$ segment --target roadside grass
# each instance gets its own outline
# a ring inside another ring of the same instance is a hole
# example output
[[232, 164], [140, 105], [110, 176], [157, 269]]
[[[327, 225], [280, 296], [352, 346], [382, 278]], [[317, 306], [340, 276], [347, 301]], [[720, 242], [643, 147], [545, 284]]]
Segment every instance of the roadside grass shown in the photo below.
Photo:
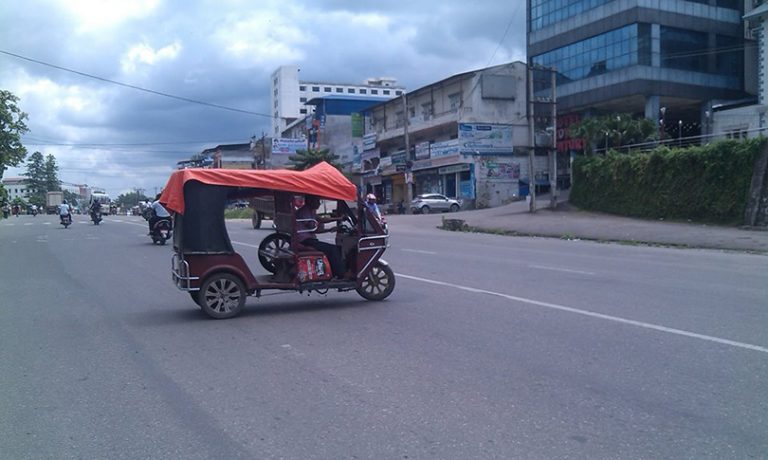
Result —
[[251, 219], [254, 211], [250, 208], [238, 208], [240, 209], [234, 208], [236, 209], [226, 209], [224, 213], [225, 219]]

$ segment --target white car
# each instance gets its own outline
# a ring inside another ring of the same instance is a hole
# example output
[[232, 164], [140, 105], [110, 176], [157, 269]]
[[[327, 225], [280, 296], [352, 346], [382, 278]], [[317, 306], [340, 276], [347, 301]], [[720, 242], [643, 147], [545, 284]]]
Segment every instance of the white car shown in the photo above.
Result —
[[457, 199], [446, 197], [445, 195], [434, 193], [417, 195], [412, 201], [410, 207], [413, 213], [429, 214], [431, 211], [454, 212], [460, 211], [461, 206], [461, 202]]

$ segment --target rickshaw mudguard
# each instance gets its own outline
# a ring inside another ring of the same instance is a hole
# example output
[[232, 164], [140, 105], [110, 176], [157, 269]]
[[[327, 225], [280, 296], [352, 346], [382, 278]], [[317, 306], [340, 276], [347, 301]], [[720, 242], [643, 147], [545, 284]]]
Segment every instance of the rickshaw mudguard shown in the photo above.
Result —
[[[250, 293], [254, 292], [259, 286], [257, 281], [240, 254], [234, 252], [227, 254], [184, 254], [179, 257], [188, 264], [188, 275], [191, 280], [188, 285], [189, 289], [184, 290], [197, 290], [208, 277], [215, 273], [226, 272], [234, 275], [241, 279], [247, 291]], [[177, 286], [182, 288], [177, 281]]]

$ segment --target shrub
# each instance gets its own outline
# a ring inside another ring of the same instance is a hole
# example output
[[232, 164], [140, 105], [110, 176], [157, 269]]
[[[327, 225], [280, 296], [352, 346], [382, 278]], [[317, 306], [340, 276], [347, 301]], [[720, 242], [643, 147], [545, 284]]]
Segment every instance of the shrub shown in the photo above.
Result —
[[722, 141], [707, 145], [680, 149], [661, 147], [646, 153], [619, 154], [611, 151], [607, 156], [588, 156], [577, 158], [573, 167], [574, 183], [570, 196], [571, 203], [584, 209], [647, 218], [683, 219], [732, 224], [741, 222], [746, 205], [755, 158], [766, 140], [761, 138], [743, 141]]

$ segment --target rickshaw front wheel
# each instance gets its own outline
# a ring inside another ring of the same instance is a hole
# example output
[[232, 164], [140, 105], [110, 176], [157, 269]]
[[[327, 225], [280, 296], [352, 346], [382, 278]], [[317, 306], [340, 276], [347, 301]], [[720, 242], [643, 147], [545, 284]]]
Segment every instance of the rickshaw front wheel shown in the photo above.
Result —
[[234, 317], [241, 313], [244, 307], [247, 294], [244, 286], [241, 280], [236, 276], [229, 273], [216, 273], [206, 278], [201, 287], [198, 296], [198, 302], [202, 310], [209, 316], [216, 319], [224, 319]]
[[377, 261], [371, 269], [368, 274], [359, 284], [356, 290], [359, 295], [368, 300], [379, 301], [384, 299], [390, 295], [393, 291], [395, 286], [395, 278], [394, 273], [389, 266]]

